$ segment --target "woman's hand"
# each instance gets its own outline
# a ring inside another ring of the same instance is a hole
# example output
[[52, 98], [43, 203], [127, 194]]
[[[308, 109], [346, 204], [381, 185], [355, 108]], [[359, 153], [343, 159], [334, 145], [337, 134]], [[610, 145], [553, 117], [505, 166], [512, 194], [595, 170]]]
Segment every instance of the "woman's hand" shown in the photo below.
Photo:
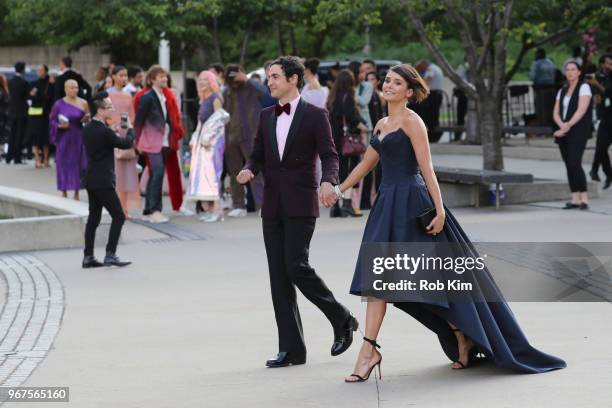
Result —
[[69, 127], [69, 123], [60, 123], [57, 125], [58, 129], [68, 129]]
[[563, 137], [566, 135], [565, 132], [561, 129], [558, 130], [553, 133], [553, 136], [558, 138]]
[[563, 124], [560, 129], [564, 134], [568, 133], [571, 128], [571, 127], [568, 122], [563, 122]]
[[445, 212], [441, 212], [443, 213], [438, 213], [428, 226], [427, 229], [427, 233], [434, 236], [440, 233], [443, 229], [445, 221]]

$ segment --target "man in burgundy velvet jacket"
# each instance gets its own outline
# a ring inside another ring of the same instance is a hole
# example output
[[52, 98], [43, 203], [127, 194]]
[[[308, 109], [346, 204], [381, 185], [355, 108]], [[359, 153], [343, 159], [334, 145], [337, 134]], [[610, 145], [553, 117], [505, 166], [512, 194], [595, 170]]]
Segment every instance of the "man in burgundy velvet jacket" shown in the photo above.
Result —
[[296, 57], [281, 57], [271, 64], [268, 71], [268, 83], [273, 97], [279, 99], [280, 104], [264, 109], [261, 113], [253, 151], [244, 168], [237, 177], [238, 182], [245, 184], [251, 180], [261, 171], [264, 176], [264, 196], [262, 210], [264, 240], [267, 254], [273, 302], [279, 337], [279, 351], [276, 358], [267, 361], [267, 367], [280, 367], [306, 363], [306, 351], [299, 312], [296, 300], [295, 286], [325, 314], [332, 325], [334, 336], [331, 355], [339, 355], [351, 345], [358, 322], [344, 306], [337, 302], [332, 293], [308, 262], [309, 247], [319, 209], [315, 171], [317, 154], [322, 162], [321, 201], [329, 208], [337, 198], [333, 186], [338, 184], [338, 157], [332, 137], [327, 111], [316, 107], [301, 99], [298, 90], [302, 87], [304, 70], [302, 63]]

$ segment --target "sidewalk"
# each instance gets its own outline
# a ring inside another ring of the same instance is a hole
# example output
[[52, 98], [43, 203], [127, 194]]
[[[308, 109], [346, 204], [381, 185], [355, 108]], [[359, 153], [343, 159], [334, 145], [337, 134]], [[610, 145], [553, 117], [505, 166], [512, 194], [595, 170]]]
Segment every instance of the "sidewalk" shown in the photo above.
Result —
[[[341, 379], [351, 372], [361, 342], [359, 333], [353, 346], [344, 355], [333, 358], [328, 354], [334, 336], [326, 320], [314, 306], [298, 295], [308, 350], [308, 363], [302, 366], [274, 370], [264, 368], [265, 360], [276, 353], [277, 339], [259, 217], [252, 215], [215, 224], [200, 223], [196, 217], [171, 217], [171, 226], [189, 233], [171, 236], [128, 222], [125, 235], [133, 234], [119, 248], [119, 254], [135, 263], [124, 269], [81, 270], [81, 249], [44, 251], [32, 254], [57, 275], [65, 291], [65, 312], [53, 348], [22, 386], [70, 386], [70, 403], [6, 403], [2, 407], [17, 408], [69, 406], [81, 408], [136, 407], [140, 408], [329, 407], [363, 408], [416, 406], [423, 407], [608, 407], [612, 394], [609, 382], [612, 365], [610, 314], [612, 310], [610, 303], [511, 303], [511, 307], [533, 346], [567, 360], [568, 369], [539, 375], [516, 375], [485, 366], [462, 371], [452, 371], [434, 335], [402, 312], [390, 306], [378, 342], [383, 346], [382, 380], [358, 384], [344, 384]], [[592, 203], [593, 212], [560, 211], [561, 202], [538, 205], [503, 206], [500, 210], [465, 208], [452, 211], [473, 241], [610, 241], [611, 200], [609, 193]], [[323, 212], [312, 241], [311, 262], [337, 297], [364, 323], [365, 304], [347, 292], [366, 219], [331, 219]], [[54, 174], [49, 171], [37, 172], [32, 168], [0, 165], [0, 182], [54, 194]], [[508, 166], [527, 166], [542, 174], [557, 171], [534, 161], [508, 162]], [[436, 164], [449, 166], [454, 157], [433, 157]], [[476, 165], [468, 158], [462, 157], [461, 166]], [[135, 227], [147, 233], [134, 234]]]

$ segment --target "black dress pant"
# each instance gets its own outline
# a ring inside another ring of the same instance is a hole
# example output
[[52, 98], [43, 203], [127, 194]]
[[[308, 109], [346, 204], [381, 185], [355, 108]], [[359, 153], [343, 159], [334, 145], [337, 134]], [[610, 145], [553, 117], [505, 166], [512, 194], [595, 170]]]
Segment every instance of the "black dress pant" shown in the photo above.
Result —
[[263, 219], [263, 233], [269, 268], [272, 298], [278, 330], [279, 342], [279, 350], [299, 355], [306, 354], [306, 350], [300, 316], [296, 299], [296, 286], [306, 298], [322, 311], [334, 328], [341, 328], [349, 316], [349, 312], [344, 306], [337, 302], [332, 293], [308, 262], [310, 241], [315, 228], [316, 218], [312, 217], [288, 217], [283, 214], [273, 219]]
[[106, 254], [115, 254], [122, 227], [125, 221], [125, 215], [115, 189], [88, 190], [89, 206], [89, 214], [85, 230], [85, 243], [84, 256], [92, 256], [94, 253], [95, 234], [100, 222], [103, 208], [106, 208], [112, 219], [107, 246], [106, 247]]
[[377, 195], [381, 183], [382, 177], [382, 168], [380, 160], [376, 167], [369, 173], [364, 177], [363, 182], [363, 186], [360, 205], [361, 210], [371, 209], [372, 204], [371, 199], [371, 195], [372, 185], [373, 181], [375, 183], [374, 188]]
[[612, 178], [612, 170], [608, 151], [612, 142], [612, 120], [602, 120], [599, 125], [597, 136], [595, 156], [592, 166], [592, 172], [597, 173], [600, 164], [607, 178]]
[[[339, 180], [345, 180], [352, 171], [359, 163], [362, 159], [358, 156], [345, 156], [340, 152], [338, 152], [339, 162]], [[359, 182], [353, 187], [358, 188], [359, 186]], [[341, 146], [341, 144], [336, 144], [336, 146]]]
[[[458, 88], [455, 88], [454, 91], [457, 98], [457, 107], [456, 105], [457, 113], [456, 111], [457, 117], [457, 126], [465, 126], [465, 118], [467, 113], [468, 107], [468, 99], [464, 91]], [[454, 141], [460, 141], [462, 136], [463, 131], [459, 131], [454, 133]]]
[[26, 116], [22, 118], [12, 118], [10, 121], [10, 128], [11, 128], [8, 141], [8, 150], [6, 158], [7, 163], [10, 163], [12, 159], [16, 163], [21, 163], [22, 159], [22, 149], [24, 145], [25, 141], [25, 135], [27, 119]]
[[568, 180], [570, 187], [571, 193], [580, 192], [587, 192], [587, 182], [585, 173], [582, 167], [582, 158], [585, 150], [587, 139], [586, 137], [579, 135], [569, 135], [558, 139], [559, 148], [566, 167]]

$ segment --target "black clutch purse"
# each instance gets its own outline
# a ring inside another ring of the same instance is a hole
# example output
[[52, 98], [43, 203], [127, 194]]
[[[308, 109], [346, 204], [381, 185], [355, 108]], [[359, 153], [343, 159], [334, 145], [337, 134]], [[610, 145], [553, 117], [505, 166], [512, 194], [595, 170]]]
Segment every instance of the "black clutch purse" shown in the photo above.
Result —
[[418, 216], [417, 215], [417, 220], [423, 231], [428, 232], [427, 228], [434, 218], [436, 217], [437, 213], [435, 208], [430, 208], [423, 213]]

